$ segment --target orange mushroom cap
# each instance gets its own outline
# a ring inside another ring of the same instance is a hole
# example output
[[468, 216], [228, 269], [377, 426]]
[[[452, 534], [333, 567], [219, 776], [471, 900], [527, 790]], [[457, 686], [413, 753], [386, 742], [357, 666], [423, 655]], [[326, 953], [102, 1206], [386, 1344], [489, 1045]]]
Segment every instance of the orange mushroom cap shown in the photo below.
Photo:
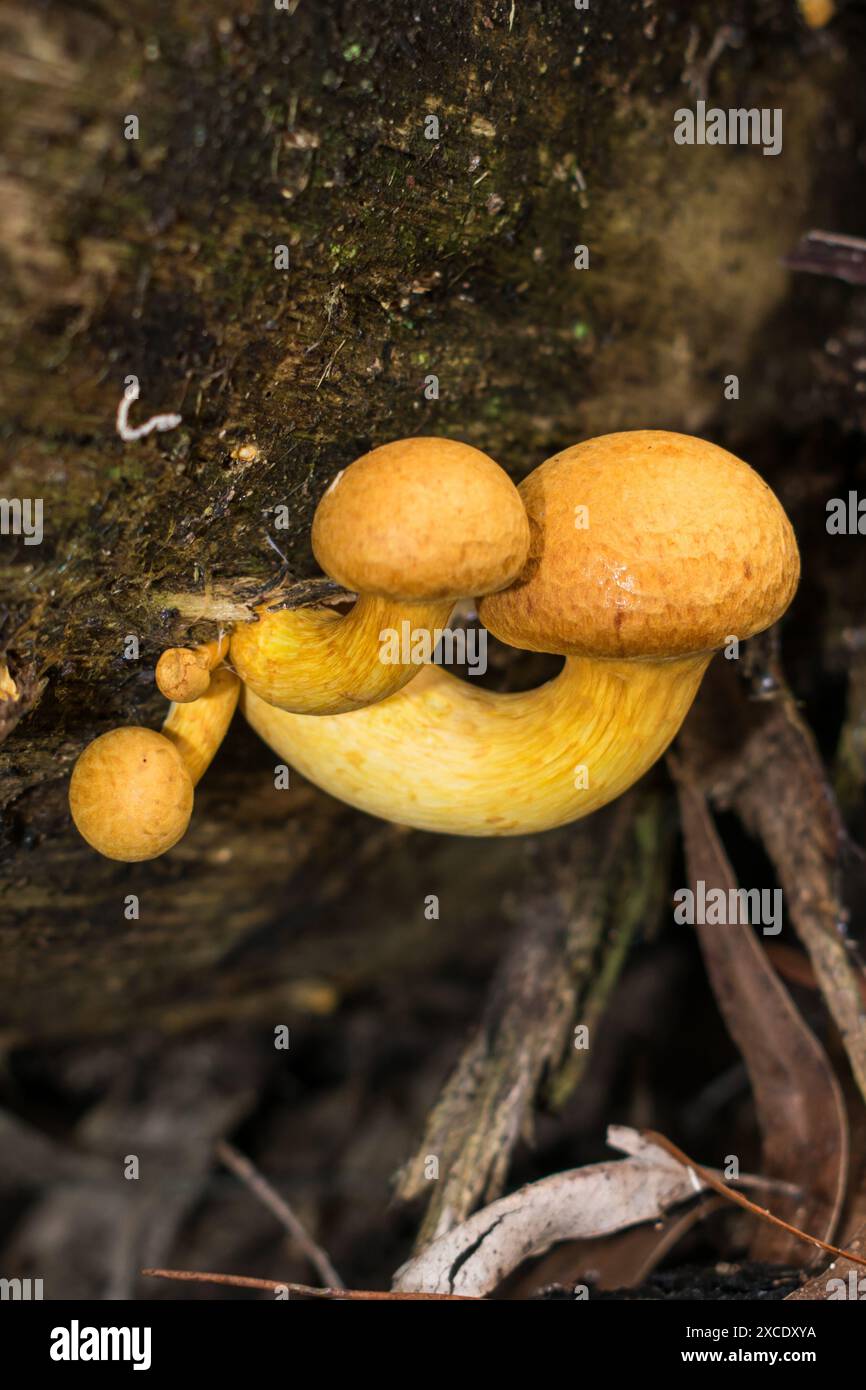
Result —
[[451, 439], [421, 437], [396, 441], [377, 448], [360, 458], [336, 478], [319, 503], [312, 527], [312, 545], [317, 561], [326, 573], [349, 590], [395, 600], [451, 600], [503, 588], [520, 573], [526, 558], [529, 537], [527, 519], [516, 488], [498, 464], [474, 447]]
[[92, 847], [110, 859], [133, 862], [156, 857], [172, 847], [184, 834], [191, 818], [194, 796], [193, 781], [178, 747], [168, 738], [153, 729], [129, 725], [109, 731], [90, 744], [79, 757], [72, 774], [69, 792], [70, 811], [77, 829]]
[[775, 622], [790, 604], [800, 576], [799, 554], [792, 527], [775, 494], [751, 467], [728, 451], [701, 439], [665, 431], [630, 431], [603, 436], [572, 446], [538, 466], [518, 488], [530, 519], [530, 552], [523, 574], [509, 589], [479, 600], [483, 624], [498, 638], [515, 647], [560, 654], [614, 658], [671, 657], [721, 649], [730, 635], [745, 639]]

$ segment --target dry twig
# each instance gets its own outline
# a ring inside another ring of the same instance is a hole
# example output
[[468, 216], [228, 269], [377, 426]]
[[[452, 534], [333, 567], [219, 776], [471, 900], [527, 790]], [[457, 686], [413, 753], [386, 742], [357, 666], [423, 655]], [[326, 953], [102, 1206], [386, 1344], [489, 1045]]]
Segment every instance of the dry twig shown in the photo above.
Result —
[[446, 1294], [408, 1293], [330, 1288], [219, 1273], [161, 1269], [141, 1269], [142, 1276], [160, 1278], [181, 1282], [207, 1283], [284, 1294], [295, 1294], [313, 1299], [340, 1301], [480, 1301], [471, 1296]]
[[324, 1285], [339, 1289], [343, 1288], [344, 1284], [325, 1251], [309, 1235], [289, 1205], [274, 1189], [250, 1161], [230, 1144], [223, 1140], [216, 1145], [216, 1152], [221, 1161], [238, 1176], [262, 1203], [282, 1224], [290, 1236], [302, 1250], [319, 1275]]
[[866, 1258], [850, 1250], [841, 1249], [806, 1232], [776, 1216], [768, 1210], [757, 1205], [712, 1172], [697, 1164], [667, 1138], [653, 1131], [646, 1130], [641, 1133], [649, 1143], [657, 1145], [695, 1174], [702, 1183], [761, 1219], [805, 1241], [838, 1257], [866, 1266]]

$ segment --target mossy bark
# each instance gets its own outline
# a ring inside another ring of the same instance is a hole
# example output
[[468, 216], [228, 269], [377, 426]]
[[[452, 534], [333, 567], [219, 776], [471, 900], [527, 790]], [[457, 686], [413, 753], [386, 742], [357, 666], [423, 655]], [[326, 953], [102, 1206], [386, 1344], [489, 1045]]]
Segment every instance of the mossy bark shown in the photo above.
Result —
[[[0, 18], [6, 54], [0, 101], [7, 146], [0, 179], [3, 495], [44, 499], [43, 544], [2, 539], [3, 647], [20, 695], [0, 757], [6, 848], [0, 981], [7, 1037], [116, 1028], [132, 1017], [177, 1026], [243, 1008], [328, 1007], [329, 990], [427, 964], [457, 949], [471, 915], [488, 919], [487, 958], [496, 955], [493, 901], [517, 860], [505, 850], [417, 838], [408, 854], [397, 833], [338, 807], [310, 789], [274, 792], [271, 756], [237, 727], [201, 789], [191, 836], [166, 860], [131, 870], [100, 862], [73, 834], [65, 808], [65, 781], [76, 754], [97, 733], [120, 722], [159, 722], [151, 669], [165, 644], [212, 633], [281, 568], [274, 541], [295, 580], [315, 574], [307, 537], [313, 505], [334, 472], [371, 445], [412, 433], [451, 434], [487, 450], [518, 478], [548, 454], [586, 434], [642, 425], [706, 432], [732, 445], [784, 429], [791, 399], [808, 383], [807, 333], [781, 259], [811, 222], [845, 223], [840, 198], [865, 131], [855, 102], [863, 40], [809, 34], [788, 0], [753, 7], [618, 0], [584, 10], [540, 0], [237, 3], [223, 15], [205, 0], [101, 0], [101, 4], [8, 5]], [[674, 110], [709, 92], [717, 104], [783, 108], [784, 151], [674, 145]], [[382, 902], [328, 923], [326, 884], [345, 867], [347, 845], [360, 863], [387, 864]], [[142, 383], [137, 413], [179, 411], [179, 429], [126, 445], [115, 432], [114, 413], [130, 373]], [[434, 932], [424, 925], [422, 899], [452, 872], [488, 905], [464, 905]], [[724, 377], [740, 375], [740, 400], [724, 400]], [[129, 893], [142, 903], [138, 922], [123, 915]], [[574, 268], [579, 244], [589, 248], [589, 270]], [[138, 638], [139, 659], [127, 658], [126, 637]]]

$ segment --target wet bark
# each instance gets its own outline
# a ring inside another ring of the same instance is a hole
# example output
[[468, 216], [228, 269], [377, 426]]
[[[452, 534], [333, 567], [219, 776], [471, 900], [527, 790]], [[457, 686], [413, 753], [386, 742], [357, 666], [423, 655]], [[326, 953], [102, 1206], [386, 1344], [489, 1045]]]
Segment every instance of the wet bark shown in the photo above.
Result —
[[[807, 32], [793, 3], [721, 6], [618, 0], [588, 11], [526, 0], [241, 3], [222, 16], [204, 0], [5, 5], [0, 123], [7, 133], [0, 177], [2, 495], [44, 500], [43, 543], [2, 537], [2, 645], [18, 698], [3, 707], [0, 785], [5, 853], [0, 975], [7, 1038], [116, 1029], [131, 1017], [176, 1028], [238, 1012], [280, 1018], [287, 1009], [329, 1009], [342, 991], [463, 952], [485, 965], [497, 956], [500, 894], [519, 878], [524, 850], [415, 837], [357, 815], [307, 787], [275, 792], [271, 755], [237, 724], [200, 791], [191, 834], [166, 860], [130, 869], [98, 860], [73, 833], [66, 810], [66, 779], [76, 755], [94, 735], [121, 722], [159, 722], [152, 667], [165, 644], [212, 635], [282, 569], [290, 581], [316, 575], [307, 540], [313, 505], [334, 473], [369, 446], [415, 432], [453, 434], [486, 449], [518, 478], [548, 454], [586, 434], [645, 425], [705, 433], [753, 458], [795, 513], [809, 498], [790, 471], [789, 429], [822, 430], [809, 352], [840, 310], [842, 287], [792, 281], [781, 260], [809, 224], [846, 226], [864, 122], [853, 102], [862, 69], [862, 36]], [[673, 111], [707, 93], [718, 103], [784, 109], [784, 152], [673, 145]], [[180, 412], [178, 429], [124, 444], [114, 415], [129, 374], [142, 383], [134, 417]], [[846, 623], [846, 592], [831, 581], [830, 640]], [[438, 923], [424, 921], [423, 897], [440, 891], [451, 906]], [[348, 887], [357, 865], [370, 875], [362, 904]], [[824, 482], [842, 480], [845, 458], [829, 457]], [[742, 382], [738, 401], [723, 397], [729, 372]], [[588, 247], [589, 270], [575, 269], [576, 246]], [[128, 895], [140, 898], [140, 919], [125, 916]]]

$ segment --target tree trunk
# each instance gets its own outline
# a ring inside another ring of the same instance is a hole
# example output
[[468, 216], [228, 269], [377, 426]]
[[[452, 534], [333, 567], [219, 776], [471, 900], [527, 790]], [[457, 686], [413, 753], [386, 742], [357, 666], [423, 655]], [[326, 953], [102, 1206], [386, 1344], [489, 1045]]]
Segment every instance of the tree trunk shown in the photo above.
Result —
[[[117, 1029], [130, 1019], [180, 1029], [210, 1018], [332, 1009], [337, 994], [395, 971], [425, 970], [455, 951], [488, 966], [498, 954], [498, 900], [520, 878], [529, 848], [415, 836], [347, 810], [310, 787], [274, 790], [272, 757], [238, 721], [200, 790], [190, 834], [166, 859], [130, 868], [99, 859], [70, 828], [65, 789], [74, 758], [96, 734], [121, 723], [159, 724], [164, 707], [153, 686], [153, 665], [165, 645], [214, 636], [219, 624], [242, 618], [265, 581], [315, 576], [308, 540], [312, 509], [333, 474], [370, 446], [415, 433], [452, 435], [486, 450], [518, 479], [549, 454], [587, 435], [641, 426], [706, 434], [754, 461], [794, 512], [810, 500], [788, 468], [791, 415], [806, 434], [822, 416], [809, 355], [844, 303], [842, 287], [791, 279], [781, 260], [813, 223], [850, 231], [846, 201], [865, 131], [858, 99], [864, 41], [808, 31], [793, 0], [726, 7], [705, 4], [615, 0], [582, 11], [546, 0], [348, 0], [234, 4], [223, 16], [206, 0], [163, 5], [154, 0], [3, 7], [0, 323], [4, 341], [0, 385], [5, 497], [44, 501], [44, 538], [2, 537], [3, 645], [15, 694], [1, 706], [0, 794], [5, 842], [0, 993], [5, 1037], [19, 1040]], [[704, 97], [718, 105], [782, 109], [784, 150], [675, 144], [674, 111]], [[132, 420], [177, 411], [180, 427], [125, 444], [114, 425], [127, 377], [141, 382]], [[824, 492], [843, 486], [844, 458], [822, 458]], [[438, 923], [425, 921], [422, 902], [435, 892], [451, 904]], [[845, 597], [837, 586], [828, 632], [845, 624]], [[364, 901], [351, 886], [356, 866], [368, 865]]]

